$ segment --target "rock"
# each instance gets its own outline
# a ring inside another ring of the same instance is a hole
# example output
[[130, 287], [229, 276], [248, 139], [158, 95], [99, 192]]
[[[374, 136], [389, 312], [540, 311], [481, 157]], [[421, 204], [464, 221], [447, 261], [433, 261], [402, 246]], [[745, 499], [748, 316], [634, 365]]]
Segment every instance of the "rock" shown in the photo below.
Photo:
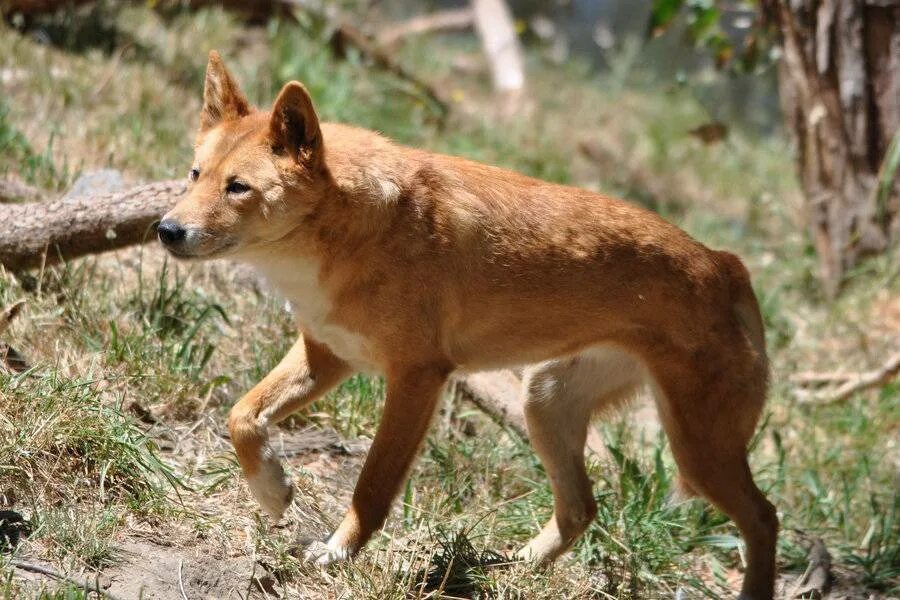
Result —
[[101, 170], [86, 171], [81, 174], [63, 198], [65, 200], [91, 195], [124, 191], [128, 186], [121, 172], [113, 169], [99, 169]]

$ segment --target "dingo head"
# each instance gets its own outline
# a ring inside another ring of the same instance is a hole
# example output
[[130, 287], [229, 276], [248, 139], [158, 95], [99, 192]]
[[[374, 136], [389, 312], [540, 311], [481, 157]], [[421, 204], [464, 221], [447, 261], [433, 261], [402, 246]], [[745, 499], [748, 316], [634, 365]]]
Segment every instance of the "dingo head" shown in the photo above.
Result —
[[199, 130], [195, 146], [195, 159], [189, 173], [189, 189], [186, 197], [164, 216], [158, 227], [158, 237], [168, 251], [178, 258], [201, 258], [234, 254], [282, 239], [299, 227], [307, 216], [315, 212], [323, 196], [328, 179], [324, 164], [324, 152], [319, 122], [309, 94], [303, 85], [295, 81], [286, 84], [278, 95], [271, 113], [257, 111], [250, 105], [216, 52], [212, 51], [209, 56]]

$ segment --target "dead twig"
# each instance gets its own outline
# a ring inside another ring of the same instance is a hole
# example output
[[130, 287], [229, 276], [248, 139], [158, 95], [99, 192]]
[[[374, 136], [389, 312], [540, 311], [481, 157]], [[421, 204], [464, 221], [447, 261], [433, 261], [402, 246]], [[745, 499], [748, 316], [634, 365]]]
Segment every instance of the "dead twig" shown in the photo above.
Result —
[[900, 374], [900, 352], [896, 352], [879, 368], [871, 371], [848, 374], [825, 373], [819, 374], [804, 373], [802, 378], [794, 382], [800, 385], [817, 384], [844, 381], [839, 386], [815, 392], [801, 389], [795, 390], [795, 394], [802, 403], [819, 403], [828, 404], [844, 401], [860, 391], [885, 385]]
[[183, 559], [179, 559], [178, 570], [178, 585], [182, 600], [188, 600], [184, 587], [183, 582]]
[[311, 0], [276, 0], [290, 10], [298, 10], [330, 26], [333, 31], [330, 42], [333, 53], [339, 58], [346, 58], [348, 48], [354, 48], [365, 59], [371, 62], [374, 66], [410, 83], [429, 99], [439, 110], [441, 120], [445, 119], [450, 110], [449, 105], [432, 85], [400, 65], [378, 41], [368, 36], [356, 27], [348, 23], [333, 12], [328, 11], [322, 3]]
[[466, 29], [474, 25], [474, 14], [471, 8], [462, 8], [437, 11], [429, 14], [419, 15], [402, 22], [385, 27], [376, 37], [378, 43], [385, 47], [391, 47], [413, 36], [439, 31], [449, 31]]
[[795, 373], [789, 376], [789, 381], [793, 384], [800, 386], [815, 386], [824, 384], [844, 382], [858, 377], [860, 373], [844, 372], [822, 372], [807, 371]]
[[120, 600], [118, 597], [101, 588], [96, 582], [92, 582], [88, 580], [79, 581], [64, 574], [44, 566], [26, 562], [19, 560], [13, 560], [9, 563], [14, 567], [24, 571], [41, 574], [77, 587], [83, 590], [87, 593], [95, 593], [111, 600]]
[[358, 29], [346, 23], [338, 23], [331, 38], [331, 47], [336, 56], [342, 58], [346, 56], [348, 48], [353, 48], [361, 54], [365, 59], [369, 60], [377, 67], [399, 78], [409, 82], [421, 92], [439, 109], [442, 118], [446, 117], [450, 110], [449, 105], [432, 85], [411, 72], [401, 65], [381, 46]]
[[812, 540], [808, 555], [809, 560], [807, 568], [803, 575], [797, 582], [787, 597], [792, 598], [824, 598], [829, 592], [832, 580], [831, 569], [831, 557], [822, 539], [817, 537]]
[[103, 78], [93, 91], [92, 98], [97, 99], [110, 83], [117, 74], [121, 61], [126, 51], [128, 51], [134, 44], [130, 42], [125, 44], [120, 48], [118, 50], [114, 56], [112, 62]]

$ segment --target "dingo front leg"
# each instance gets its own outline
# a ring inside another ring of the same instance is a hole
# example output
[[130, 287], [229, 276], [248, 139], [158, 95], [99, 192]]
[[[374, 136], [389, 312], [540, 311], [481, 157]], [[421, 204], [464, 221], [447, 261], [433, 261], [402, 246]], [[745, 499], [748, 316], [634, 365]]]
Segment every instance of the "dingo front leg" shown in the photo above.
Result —
[[274, 519], [279, 519], [290, 504], [294, 490], [285, 474], [280, 461], [268, 442], [267, 425], [278, 422], [318, 398], [349, 374], [349, 368], [345, 362], [333, 355], [327, 347], [301, 335], [287, 354], [273, 370], [232, 408], [228, 423], [232, 442], [242, 469], [254, 496], [265, 511]]
[[351, 506], [340, 525], [327, 541], [313, 544], [307, 550], [306, 559], [324, 564], [348, 558], [358, 551], [385, 521], [392, 502], [401, 487], [431, 422], [442, 387], [450, 370], [441, 364], [395, 370], [387, 373], [387, 395], [383, 416], [354, 491]]

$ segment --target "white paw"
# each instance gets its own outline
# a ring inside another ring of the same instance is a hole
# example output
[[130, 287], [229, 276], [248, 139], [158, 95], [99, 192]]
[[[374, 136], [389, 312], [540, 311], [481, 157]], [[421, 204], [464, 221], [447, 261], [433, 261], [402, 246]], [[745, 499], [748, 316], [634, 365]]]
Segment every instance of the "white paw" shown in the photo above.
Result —
[[325, 566], [344, 561], [349, 560], [352, 555], [352, 550], [347, 546], [343, 545], [336, 541], [333, 535], [327, 542], [317, 541], [310, 543], [306, 548], [304, 552], [303, 558], [305, 562]]
[[555, 528], [549, 528], [545, 527], [542, 531], [515, 554], [516, 560], [530, 562], [539, 565], [543, 565], [551, 562], [565, 550], [565, 546], [562, 542]]
[[534, 550], [529, 546], [531, 545], [527, 545], [519, 550], [514, 554], [514, 559], [517, 561], [531, 562], [535, 560]]
[[276, 461], [263, 461], [259, 471], [247, 479], [251, 492], [262, 508], [272, 519], [278, 521], [292, 502], [294, 493], [293, 486], [285, 474], [280, 464]]

